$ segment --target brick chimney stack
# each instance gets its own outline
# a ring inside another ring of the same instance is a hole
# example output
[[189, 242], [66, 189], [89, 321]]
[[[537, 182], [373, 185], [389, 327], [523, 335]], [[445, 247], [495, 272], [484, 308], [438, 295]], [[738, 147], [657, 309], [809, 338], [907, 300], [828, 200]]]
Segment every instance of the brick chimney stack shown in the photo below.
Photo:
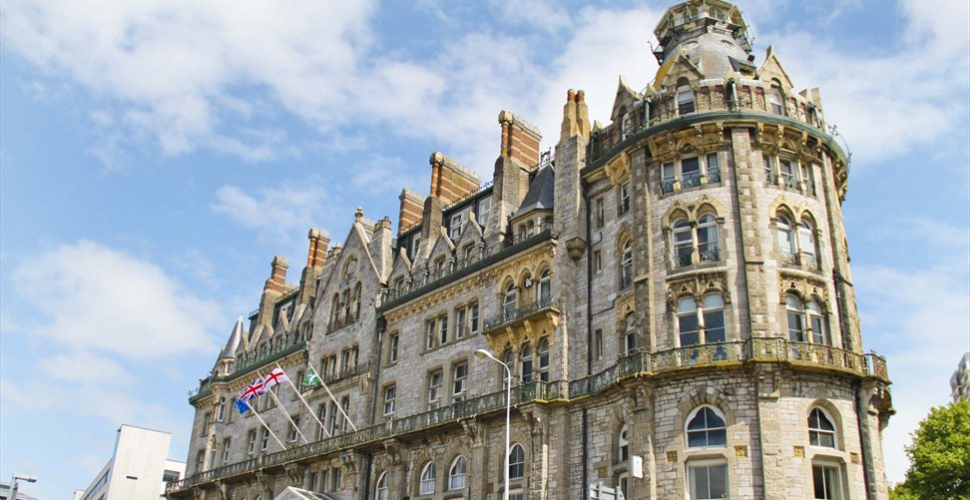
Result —
[[588, 107], [585, 101], [585, 93], [583, 90], [575, 91], [571, 88], [567, 93], [567, 101], [564, 107], [560, 141], [562, 142], [574, 135], [580, 135], [588, 139], [590, 130], [590, 124], [588, 116]]
[[281, 296], [285, 290], [285, 280], [288, 267], [288, 262], [286, 258], [282, 256], [277, 256], [272, 260], [271, 269], [272, 269], [270, 278], [266, 280], [260, 302], [258, 324], [267, 328], [271, 327], [273, 320], [272, 316], [276, 301]]
[[522, 120], [509, 111], [504, 110], [499, 113], [499, 122], [502, 127], [500, 157], [507, 157], [515, 161], [529, 170], [537, 169], [540, 159], [540, 152], [539, 148], [541, 137], [539, 130], [534, 126]]
[[308, 233], [309, 247], [306, 267], [305, 267], [301, 276], [299, 298], [300, 303], [307, 304], [312, 303], [316, 290], [316, 282], [326, 262], [327, 250], [330, 240], [327, 234], [315, 228], [311, 228]]

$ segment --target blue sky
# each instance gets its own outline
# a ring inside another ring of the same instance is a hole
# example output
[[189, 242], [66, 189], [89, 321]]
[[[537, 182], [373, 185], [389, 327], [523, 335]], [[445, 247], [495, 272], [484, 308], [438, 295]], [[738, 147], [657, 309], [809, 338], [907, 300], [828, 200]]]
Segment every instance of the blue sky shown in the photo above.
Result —
[[[635, 87], [645, 87], [657, 68], [647, 42], [667, 2], [617, 2], [583, 5], [538, 0], [465, 4], [432, 0], [410, 3], [212, 1], [100, 1], [6, 0], [0, 7], [0, 97], [0, 479], [21, 471], [41, 478], [25, 490], [44, 500], [68, 497], [75, 488], [84, 488], [111, 454], [116, 429], [124, 423], [173, 431], [172, 458], [184, 460], [192, 413], [185, 394], [210, 368], [236, 317], [254, 309], [273, 254], [290, 257], [290, 280], [298, 281], [309, 226], [321, 227], [341, 242], [358, 205], [370, 218], [396, 217], [400, 188], [428, 189], [430, 152], [440, 149], [489, 179], [499, 143], [498, 111], [509, 108], [547, 133], [543, 148], [554, 146], [567, 88], [586, 89], [591, 117], [606, 122], [620, 73]], [[798, 89], [820, 86], [829, 122], [837, 125], [853, 154], [849, 194], [844, 206], [865, 346], [888, 356], [896, 409], [884, 441], [890, 481], [903, 478], [907, 435], [931, 406], [947, 402], [949, 375], [970, 342], [970, 4], [964, 1], [827, 1], [751, 0], [740, 3], [754, 31], [758, 63], [772, 43]]]

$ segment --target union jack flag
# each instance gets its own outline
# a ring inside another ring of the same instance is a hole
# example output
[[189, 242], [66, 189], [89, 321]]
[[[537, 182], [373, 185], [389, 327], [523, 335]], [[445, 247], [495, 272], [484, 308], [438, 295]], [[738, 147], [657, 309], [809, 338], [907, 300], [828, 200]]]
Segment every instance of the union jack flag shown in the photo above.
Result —
[[239, 400], [247, 402], [255, 397], [256, 397], [265, 393], [265, 386], [263, 380], [260, 378], [258, 378], [250, 384], [249, 384], [240, 397]]

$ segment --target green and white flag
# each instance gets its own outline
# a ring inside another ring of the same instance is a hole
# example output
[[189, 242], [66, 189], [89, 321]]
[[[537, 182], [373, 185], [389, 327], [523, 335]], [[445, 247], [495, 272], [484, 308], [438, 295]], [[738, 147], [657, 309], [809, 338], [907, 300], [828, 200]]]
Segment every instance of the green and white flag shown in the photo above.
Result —
[[308, 372], [304, 377], [302, 383], [305, 386], [317, 386], [322, 384], [322, 380], [318, 375], [311, 367]]

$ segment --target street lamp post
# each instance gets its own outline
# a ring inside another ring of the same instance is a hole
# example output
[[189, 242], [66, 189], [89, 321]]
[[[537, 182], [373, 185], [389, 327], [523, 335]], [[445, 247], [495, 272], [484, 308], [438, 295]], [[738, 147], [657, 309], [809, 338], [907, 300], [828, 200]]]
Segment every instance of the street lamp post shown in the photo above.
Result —
[[506, 422], [505, 451], [504, 474], [504, 491], [503, 500], [509, 500], [510, 479], [509, 475], [510, 445], [510, 421], [511, 399], [512, 373], [510, 367], [505, 363], [496, 358], [492, 353], [484, 349], [477, 349], [474, 354], [480, 359], [490, 359], [501, 365], [505, 370], [507, 375]]
[[17, 500], [17, 494], [18, 490], [17, 481], [22, 480], [32, 483], [36, 482], [37, 479], [34, 477], [16, 473], [12, 475], [11, 484], [10, 482], [9, 491], [8, 500]]

